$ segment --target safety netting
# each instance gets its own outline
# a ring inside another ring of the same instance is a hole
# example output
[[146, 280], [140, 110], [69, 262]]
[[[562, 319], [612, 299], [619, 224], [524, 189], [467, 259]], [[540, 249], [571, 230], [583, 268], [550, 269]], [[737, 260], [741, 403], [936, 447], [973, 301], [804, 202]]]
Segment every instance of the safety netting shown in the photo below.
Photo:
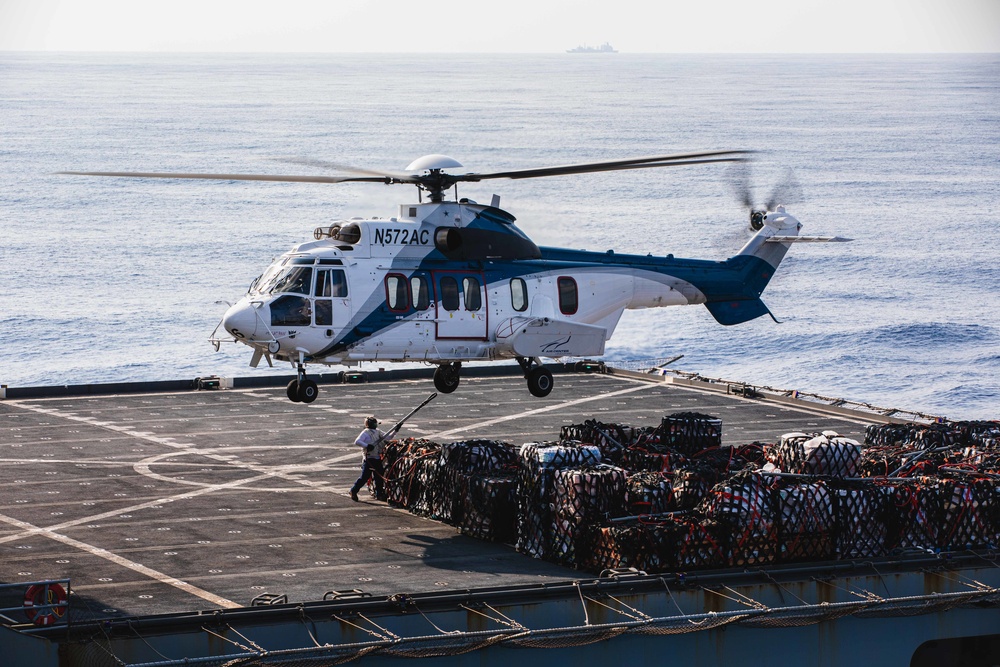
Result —
[[389, 502], [454, 525], [469, 536], [512, 544], [522, 553], [596, 573], [610, 569], [635, 568], [649, 573], [841, 559], [877, 558], [902, 550], [949, 551], [1000, 545], [1000, 425], [996, 422], [961, 422], [950, 424], [897, 424], [868, 427], [863, 444], [830, 430], [786, 433], [773, 442], [721, 446], [722, 420], [706, 414], [683, 412], [663, 417], [657, 426], [636, 426], [592, 420], [562, 427], [559, 440], [514, 445], [490, 440], [469, 440], [441, 445], [423, 440], [393, 441], [386, 451]]

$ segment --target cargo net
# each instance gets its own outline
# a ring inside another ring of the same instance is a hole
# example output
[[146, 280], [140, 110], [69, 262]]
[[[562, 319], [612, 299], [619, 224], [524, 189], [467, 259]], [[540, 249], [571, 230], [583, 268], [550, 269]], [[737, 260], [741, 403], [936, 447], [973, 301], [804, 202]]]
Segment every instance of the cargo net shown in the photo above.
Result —
[[391, 442], [386, 450], [387, 488], [391, 503], [456, 526], [464, 535], [511, 544], [523, 554], [597, 573], [617, 568], [635, 568], [649, 573], [843, 559], [871, 559], [911, 550], [943, 551], [1000, 546], [1000, 425], [996, 422], [884, 425], [867, 429], [864, 445], [831, 431], [786, 433], [776, 442], [721, 446], [721, 419], [685, 411], [667, 416], [655, 427], [589, 421], [561, 428], [561, 440], [514, 445], [490, 440], [468, 440], [440, 445], [420, 438]]
[[722, 446], [722, 420], [715, 417], [694, 412], [681, 412], [664, 417], [659, 427], [659, 436], [662, 443], [685, 455], [691, 455], [708, 448]]
[[394, 506], [401, 507], [423, 514], [430, 510], [422, 503], [429, 480], [427, 468], [435, 466], [440, 450], [440, 445], [424, 439], [409, 438], [404, 440], [393, 440], [386, 444], [383, 455], [385, 474], [385, 486], [388, 502]]
[[559, 552], [555, 545], [556, 524], [558, 517], [554, 507], [555, 497], [556, 471], [569, 468], [596, 467], [601, 463], [601, 454], [598, 446], [572, 441], [529, 443], [521, 447], [519, 456], [520, 466], [518, 472], [518, 495], [519, 505], [516, 548], [521, 552], [537, 558], [554, 559]]
[[511, 540], [516, 512], [516, 449], [508, 443], [489, 440], [468, 440], [441, 445], [422, 439], [401, 440], [388, 443], [383, 458], [386, 470], [386, 490], [389, 502], [396, 506], [455, 525], [475, 537], [492, 540]]
[[819, 434], [789, 433], [781, 436], [780, 444], [773, 451], [774, 463], [782, 470], [789, 473], [822, 476], [826, 475], [840, 478], [853, 477], [857, 475], [859, 461], [861, 457], [861, 445], [854, 440], [840, 436], [831, 430]]

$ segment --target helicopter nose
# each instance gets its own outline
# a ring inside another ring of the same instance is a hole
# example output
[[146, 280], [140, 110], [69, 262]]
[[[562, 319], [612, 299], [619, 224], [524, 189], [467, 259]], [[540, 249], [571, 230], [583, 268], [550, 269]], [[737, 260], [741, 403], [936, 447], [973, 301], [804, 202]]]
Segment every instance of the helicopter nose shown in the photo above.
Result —
[[245, 302], [240, 302], [229, 308], [223, 317], [223, 326], [230, 334], [239, 340], [252, 340], [256, 332], [257, 320], [255, 309], [249, 304]]

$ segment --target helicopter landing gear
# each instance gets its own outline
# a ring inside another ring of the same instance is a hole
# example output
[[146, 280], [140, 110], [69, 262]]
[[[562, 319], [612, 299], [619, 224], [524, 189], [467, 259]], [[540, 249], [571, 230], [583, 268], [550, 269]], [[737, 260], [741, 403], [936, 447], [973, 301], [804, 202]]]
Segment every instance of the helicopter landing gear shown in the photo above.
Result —
[[291, 401], [296, 402], [310, 403], [316, 400], [318, 396], [318, 385], [313, 381], [306, 378], [304, 365], [300, 363], [297, 369], [298, 378], [289, 382], [286, 389], [286, 394]]
[[554, 383], [552, 373], [536, 358], [517, 357], [517, 360], [525, 374], [529, 391], [533, 395], [540, 398], [548, 395], [552, 390]]
[[460, 374], [461, 362], [453, 362], [439, 365], [434, 374], [433, 379], [435, 387], [440, 393], [453, 393], [457, 388], [460, 381]]

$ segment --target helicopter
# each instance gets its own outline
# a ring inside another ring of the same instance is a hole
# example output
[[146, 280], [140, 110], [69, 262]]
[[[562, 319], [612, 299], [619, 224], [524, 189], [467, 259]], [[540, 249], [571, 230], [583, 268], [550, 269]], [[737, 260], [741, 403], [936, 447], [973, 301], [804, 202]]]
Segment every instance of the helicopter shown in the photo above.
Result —
[[[303, 163], [334, 169], [347, 175], [311, 176], [129, 172], [59, 172], [69, 175], [321, 183], [359, 182], [416, 185], [419, 202], [400, 205], [394, 217], [352, 218], [314, 229], [313, 240], [300, 243], [275, 259], [251, 284], [245, 295], [225, 312], [209, 339], [218, 352], [221, 342], [243, 343], [253, 349], [250, 367], [276, 360], [293, 364], [297, 375], [287, 386], [288, 399], [311, 404], [319, 394], [317, 383], [306, 375], [307, 364], [354, 366], [362, 362], [421, 362], [436, 365], [432, 380], [439, 393], [451, 393], [459, 387], [462, 363], [515, 359], [521, 367], [531, 395], [544, 398], [553, 390], [553, 376], [541, 358], [600, 357], [625, 310], [703, 303], [717, 322], [730, 327], [770, 313], [760, 296], [793, 242], [850, 240], [838, 237], [800, 236], [801, 223], [774, 200], [750, 210], [750, 238], [737, 254], [723, 261], [540, 247], [515, 225], [515, 216], [501, 208], [497, 194], [488, 205], [457, 196], [457, 183], [517, 179], [749, 160], [749, 151], [719, 150], [482, 173], [466, 172], [458, 160], [441, 154], [423, 155], [400, 172], [360, 169], [312, 160]], [[454, 185], [455, 198], [446, 197]]]

